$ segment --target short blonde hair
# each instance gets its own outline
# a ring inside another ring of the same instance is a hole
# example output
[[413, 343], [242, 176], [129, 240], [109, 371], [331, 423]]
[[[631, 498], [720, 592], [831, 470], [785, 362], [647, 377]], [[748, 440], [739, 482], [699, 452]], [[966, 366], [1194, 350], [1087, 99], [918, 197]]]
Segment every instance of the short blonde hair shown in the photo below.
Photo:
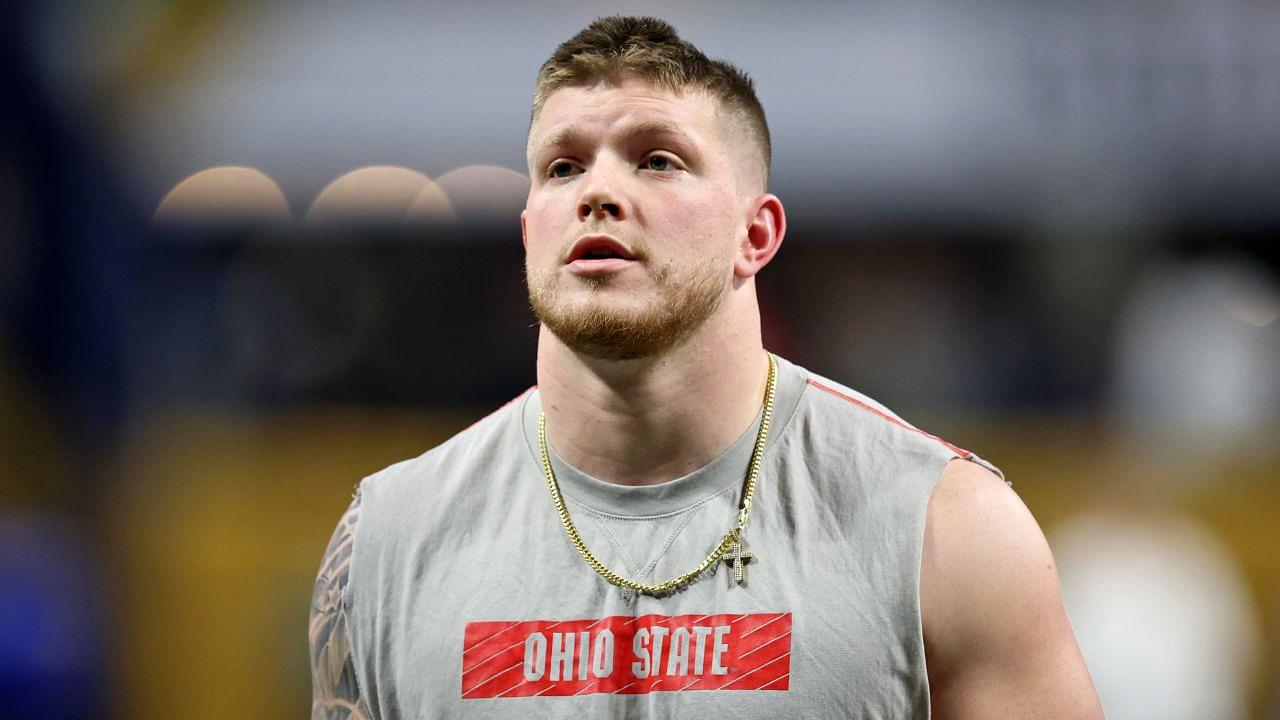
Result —
[[711, 59], [679, 36], [671, 25], [657, 18], [612, 16], [599, 19], [559, 46], [539, 70], [531, 116], [531, 128], [536, 121], [548, 97], [556, 90], [570, 86], [588, 86], [603, 82], [615, 82], [629, 76], [639, 77], [665, 89], [679, 92], [691, 87], [706, 91], [741, 121], [759, 150], [764, 180], [768, 178], [771, 162], [771, 142], [765, 114], [747, 74], [725, 61]]

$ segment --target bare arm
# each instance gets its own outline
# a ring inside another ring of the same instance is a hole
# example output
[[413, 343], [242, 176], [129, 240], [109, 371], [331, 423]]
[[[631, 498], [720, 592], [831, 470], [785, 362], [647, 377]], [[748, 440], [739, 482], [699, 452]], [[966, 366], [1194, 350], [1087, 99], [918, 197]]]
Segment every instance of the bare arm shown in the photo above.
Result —
[[921, 574], [921, 605], [933, 717], [942, 720], [966, 720], [980, 718], [1032, 718], [1048, 720], [1098, 720], [1104, 716], [1062, 602], [1056, 566], [1040, 528], [1017, 495], [993, 473], [974, 463], [953, 459], [942, 476], [928, 506]]
[[345, 613], [342, 607], [342, 593], [348, 581], [352, 549], [361, 498], [357, 495], [340, 521], [325, 552], [314, 588], [310, 617], [309, 634], [313, 689], [312, 720], [332, 720], [343, 719], [368, 720], [373, 717], [361, 696], [351, 656]]

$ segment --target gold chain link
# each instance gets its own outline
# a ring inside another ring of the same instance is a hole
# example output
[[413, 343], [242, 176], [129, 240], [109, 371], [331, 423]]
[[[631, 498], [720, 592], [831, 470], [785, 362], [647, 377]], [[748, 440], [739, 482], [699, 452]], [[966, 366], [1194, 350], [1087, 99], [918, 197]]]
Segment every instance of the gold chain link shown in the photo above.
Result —
[[644, 584], [623, 577], [604, 566], [589, 550], [577, 531], [564, 502], [550, 461], [546, 438], [545, 412], [540, 412], [538, 430], [542, 465], [550, 494], [561, 522], [572, 543], [589, 566], [611, 584], [641, 594], [658, 597], [672, 594], [706, 571], [737, 543], [739, 543], [746, 527], [762, 461], [763, 452], [772, 418], [777, 369], [775, 357], [769, 353], [769, 370], [762, 417], [744, 485], [736, 526], [729, 530], [717, 546], [696, 568], [673, 579], [655, 584]]

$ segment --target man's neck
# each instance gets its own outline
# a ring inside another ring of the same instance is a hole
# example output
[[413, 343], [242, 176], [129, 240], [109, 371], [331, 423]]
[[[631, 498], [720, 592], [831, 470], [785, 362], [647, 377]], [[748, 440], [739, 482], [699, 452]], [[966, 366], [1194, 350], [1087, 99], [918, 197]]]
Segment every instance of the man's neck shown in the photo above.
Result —
[[768, 374], [768, 356], [763, 350], [757, 322], [738, 328], [706, 327], [687, 342], [662, 356], [628, 361], [603, 361], [578, 355], [543, 327], [540, 335], [537, 374], [549, 441], [559, 456], [575, 468], [598, 479], [623, 485], [650, 485], [681, 477], [711, 461], [733, 443], [752, 423], [761, 406]]

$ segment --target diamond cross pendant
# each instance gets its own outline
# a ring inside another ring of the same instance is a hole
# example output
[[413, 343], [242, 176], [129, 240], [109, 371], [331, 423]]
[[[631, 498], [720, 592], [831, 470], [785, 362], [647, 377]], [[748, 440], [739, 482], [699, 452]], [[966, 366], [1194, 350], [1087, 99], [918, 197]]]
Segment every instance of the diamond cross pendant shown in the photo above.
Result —
[[743, 541], [739, 540], [731, 544], [729, 552], [720, 559], [730, 566], [729, 582], [731, 588], [735, 585], [744, 585], [746, 580], [745, 571], [745, 565], [751, 563], [755, 557], [747, 550]]

